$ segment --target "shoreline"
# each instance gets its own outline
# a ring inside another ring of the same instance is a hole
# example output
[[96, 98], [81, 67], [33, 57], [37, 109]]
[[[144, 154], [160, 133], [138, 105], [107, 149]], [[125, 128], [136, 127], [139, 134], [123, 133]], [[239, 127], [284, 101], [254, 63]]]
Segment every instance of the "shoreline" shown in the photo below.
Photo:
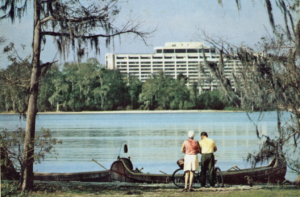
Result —
[[[133, 110], [126, 110], [122, 111], [90, 111], [70, 112], [65, 112], [61, 111], [57, 112], [38, 112], [37, 115], [59, 115], [70, 114], [68, 115], [75, 114], [162, 114], [185, 113], [230, 113], [239, 112], [243, 112], [245, 111], [226, 110], [155, 110], [151, 111]], [[10, 112], [3, 112], [5, 113], [0, 113], [0, 115], [19, 115], [18, 113]]]
[[[194, 192], [182, 192], [182, 188], [177, 188], [173, 183], [159, 184], [151, 184], [119, 182], [120, 181], [106, 183], [106, 182], [98, 183], [100, 182], [85, 182], [45, 181], [34, 181], [34, 190], [27, 193], [30, 196], [42, 197], [47, 196], [51, 197], [55, 196], [64, 196], [68, 197], [79, 196], [126, 196], [130, 195], [135, 196], [144, 196], [148, 197], [165, 196], [176, 196], [180, 197], [193, 196], [215, 196], [220, 197], [243, 196], [299, 196], [299, 186], [285, 185], [260, 185], [258, 184], [251, 187], [247, 185], [235, 185], [216, 188], [206, 188], [202, 187], [198, 188], [193, 188]], [[17, 187], [10, 187], [6, 184], [17, 184], [11, 181], [6, 181], [2, 188], [9, 192], [13, 196], [18, 196], [22, 193], [15, 188]]]

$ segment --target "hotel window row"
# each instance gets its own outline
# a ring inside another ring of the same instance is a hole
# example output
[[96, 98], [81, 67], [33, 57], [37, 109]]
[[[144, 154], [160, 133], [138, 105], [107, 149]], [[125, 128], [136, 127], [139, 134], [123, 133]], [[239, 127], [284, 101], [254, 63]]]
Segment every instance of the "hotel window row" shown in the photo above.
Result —
[[[199, 92], [201, 92], [216, 89], [218, 85], [217, 82], [210, 77], [210, 71], [204, 67], [205, 75], [199, 72], [199, 68], [200, 64], [203, 64], [203, 51], [209, 61], [218, 61], [219, 55], [217, 51], [213, 48], [207, 47], [201, 42], [182, 42], [178, 43], [166, 43], [164, 47], [156, 47], [154, 50], [155, 54], [116, 54], [110, 53], [106, 54], [106, 69], [118, 70], [126, 76], [134, 76], [139, 78], [143, 83], [152, 76], [162, 72], [166, 75], [176, 78], [179, 73], [189, 78], [187, 85], [189, 88], [195, 83], [201, 83], [201, 89], [199, 85]], [[233, 72], [237, 73], [243, 68], [238, 59], [233, 60], [229, 60], [225, 62], [224, 73], [232, 82], [231, 76]]]

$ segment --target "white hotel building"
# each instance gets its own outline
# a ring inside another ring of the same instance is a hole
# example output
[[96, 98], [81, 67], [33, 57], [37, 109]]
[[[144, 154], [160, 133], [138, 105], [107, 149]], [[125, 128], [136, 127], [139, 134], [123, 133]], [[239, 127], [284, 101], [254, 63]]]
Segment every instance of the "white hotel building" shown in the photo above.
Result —
[[[157, 74], [159, 72], [163, 71], [165, 75], [171, 76], [175, 79], [180, 72], [189, 79], [187, 86], [190, 87], [193, 83], [197, 83], [200, 85], [199, 92], [217, 89], [217, 82], [211, 78], [209, 70], [204, 67], [205, 72], [207, 75], [205, 76], [199, 69], [204, 60], [203, 57], [203, 49], [208, 61], [218, 61], [219, 55], [216, 49], [211, 47], [207, 47], [201, 42], [167, 42], [164, 47], [154, 47], [154, 54], [118, 54], [110, 53], [106, 54], [106, 68], [114, 70], [118, 69], [122, 73], [127, 76], [136, 76], [140, 81], [144, 82], [152, 76]], [[231, 72], [238, 72], [242, 67], [238, 60], [229, 60], [225, 62], [224, 72], [231, 79]]]

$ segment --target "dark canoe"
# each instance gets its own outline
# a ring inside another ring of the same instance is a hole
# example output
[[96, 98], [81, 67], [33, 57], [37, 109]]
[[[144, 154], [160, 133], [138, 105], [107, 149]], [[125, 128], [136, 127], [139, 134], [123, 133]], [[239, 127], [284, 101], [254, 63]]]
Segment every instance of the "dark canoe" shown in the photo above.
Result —
[[70, 181], [93, 182], [110, 182], [114, 181], [127, 182], [131, 182], [138, 183], [136, 182], [147, 183], [168, 183], [172, 181], [171, 178], [172, 175], [153, 174], [149, 174], [139, 173], [134, 172], [132, 163], [129, 158], [118, 158], [118, 160], [112, 163], [110, 170], [102, 171], [87, 172], [69, 173], [34, 173], [34, 180], [47, 181]]
[[[85, 172], [73, 173], [34, 173], [34, 180], [49, 181], [70, 181], [93, 182], [105, 182], [118, 181], [122, 182], [143, 183], [168, 183], [172, 181], [172, 174], [147, 174], [134, 171], [132, 162], [131, 162], [130, 158], [118, 158], [111, 166], [110, 170], [104, 171]], [[266, 166], [261, 167], [238, 170], [230, 171], [222, 171], [224, 182], [226, 184], [230, 184], [247, 185], [248, 183], [247, 178], [251, 178], [253, 182], [260, 183], [268, 183], [266, 182], [276, 183], [285, 180], [285, 175], [287, 170], [287, 166], [284, 157], [275, 158]]]
[[72, 181], [91, 182], [110, 182], [110, 171], [108, 170], [104, 171], [97, 171], [89, 172], [69, 173], [34, 173], [34, 180], [47, 181]]
[[[254, 168], [245, 169], [228, 171], [222, 171], [223, 179], [225, 184], [230, 184], [247, 185], [249, 179], [256, 183], [268, 183], [266, 182], [275, 183], [284, 181], [287, 169], [286, 161], [284, 157], [279, 158], [275, 158], [266, 166]], [[130, 160], [126, 158], [120, 158], [112, 164], [111, 169], [111, 181], [130, 182], [135, 182], [158, 183], [167, 183], [172, 181], [172, 175], [152, 174], [137, 173], [133, 172], [133, 168], [132, 164]]]
[[172, 182], [172, 175], [158, 174], [152, 174], [138, 173], [133, 171], [133, 165], [130, 159], [128, 158], [118, 158], [118, 160], [114, 162], [111, 166], [111, 181], [129, 182], [140, 183], [167, 183]]
[[248, 184], [248, 180], [249, 178], [253, 180], [253, 182], [258, 183], [276, 183], [284, 181], [287, 170], [287, 166], [285, 158], [283, 156], [275, 158], [266, 166], [253, 168], [229, 171], [222, 171], [223, 179], [225, 184]]

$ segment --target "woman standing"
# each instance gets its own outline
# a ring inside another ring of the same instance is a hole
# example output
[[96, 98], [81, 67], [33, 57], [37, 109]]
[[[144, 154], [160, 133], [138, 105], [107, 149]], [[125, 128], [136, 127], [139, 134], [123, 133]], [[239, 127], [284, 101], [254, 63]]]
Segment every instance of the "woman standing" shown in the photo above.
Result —
[[195, 191], [192, 189], [192, 185], [195, 171], [200, 171], [199, 166], [198, 160], [197, 153], [201, 153], [200, 146], [198, 142], [199, 141], [194, 140], [194, 131], [189, 131], [188, 133], [189, 139], [184, 141], [182, 147], [181, 152], [185, 153], [184, 161], [185, 181], [185, 187], [183, 191], [184, 192], [186, 192], [187, 190], [187, 185], [189, 181], [189, 189], [188, 191]]

